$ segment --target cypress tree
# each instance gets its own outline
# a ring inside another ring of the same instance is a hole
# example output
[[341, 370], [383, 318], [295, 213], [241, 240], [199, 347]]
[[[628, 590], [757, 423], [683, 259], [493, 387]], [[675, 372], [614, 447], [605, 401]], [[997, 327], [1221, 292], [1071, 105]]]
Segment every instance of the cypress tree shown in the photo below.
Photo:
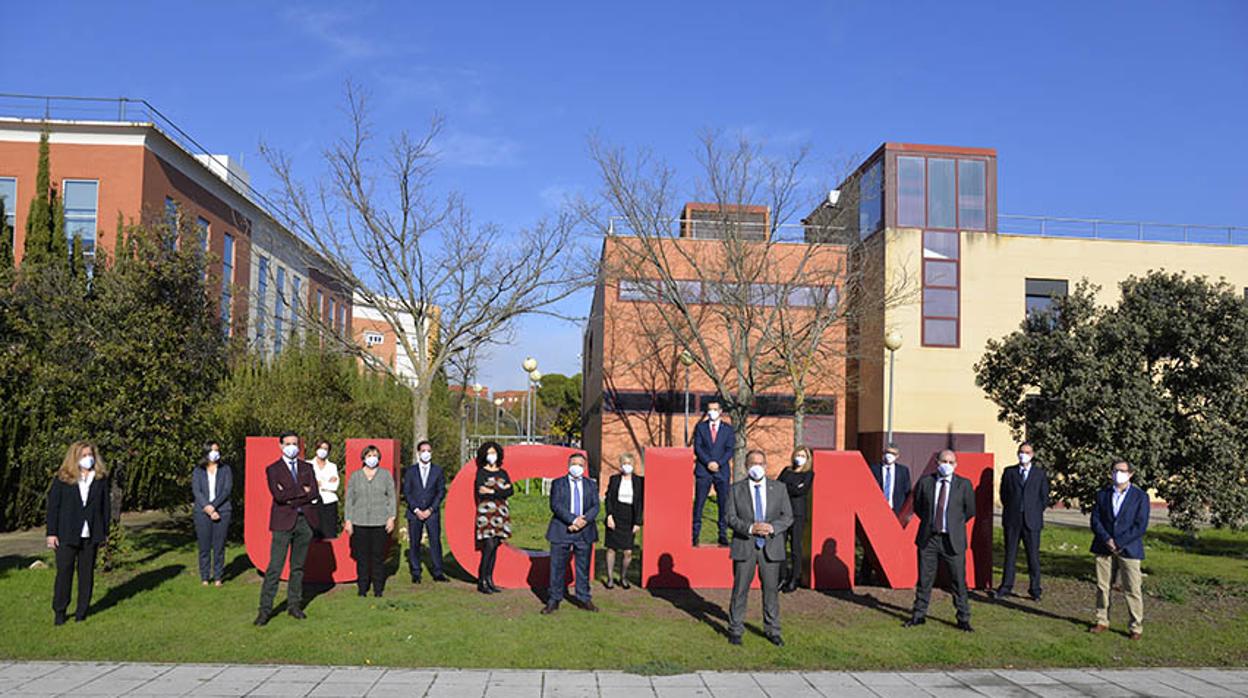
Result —
[[75, 234], [73, 239], [71, 252], [69, 258], [69, 267], [71, 276], [75, 282], [80, 282], [85, 284], [86, 272], [82, 240], [80, 235]]
[[24, 264], [38, 265], [47, 262], [51, 243], [51, 236], [53, 229], [51, 201], [49, 197], [51, 192], [50, 181], [48, 133], [45, 129], [40, 138], [37, 173], [34, 192], [26, 222]]

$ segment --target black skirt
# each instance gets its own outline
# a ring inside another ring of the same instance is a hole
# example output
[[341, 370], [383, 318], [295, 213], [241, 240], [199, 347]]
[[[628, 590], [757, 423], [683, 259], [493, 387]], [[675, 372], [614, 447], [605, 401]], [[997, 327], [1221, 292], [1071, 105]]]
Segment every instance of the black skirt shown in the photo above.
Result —
[[619, 514], [614, 515], [615, 528], [606, 527], [605, 544], [607, 548], [620, 551], [630, 551], [634, 549], [635, 543], [633, 531], [634, 519], [631, 506], [625, 506]]
[[316, 533], [318, 537], [325, 539], [332, 539], [337, 537], [339, 532], [338, 523], [338, 502], [322, 502], [318, 507], [318, 527]]

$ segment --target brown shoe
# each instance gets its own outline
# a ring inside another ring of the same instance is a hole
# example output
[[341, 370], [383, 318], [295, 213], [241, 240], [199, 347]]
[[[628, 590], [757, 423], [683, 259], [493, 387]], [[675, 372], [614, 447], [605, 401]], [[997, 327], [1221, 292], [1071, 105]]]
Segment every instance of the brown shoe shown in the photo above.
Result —
[[1089, 628], [1089, 632], [1093, 634], [1098, 634], [1106, 632], [1109, 628], [1108, 625], [1097, 624]]
[[1140, 640], [1142, 636], [1142, 632], [1133, 632], [1129, 634], [1129, 639], [1133, 641]]
[[599, 610], [597, 606], [591, 601], [587, 601], [579, 606], [582, 610], [590, 612], [598, 612]]

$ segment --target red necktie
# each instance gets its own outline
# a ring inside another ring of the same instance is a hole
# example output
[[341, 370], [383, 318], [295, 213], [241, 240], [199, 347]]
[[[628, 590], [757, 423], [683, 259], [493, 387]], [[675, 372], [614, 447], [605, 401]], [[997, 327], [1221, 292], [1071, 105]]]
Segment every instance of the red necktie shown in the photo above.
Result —
[[710, 431], [712, 440], [712, 442], [715, 442], [717, 435], [717, 423], [712, 423], [710, 427]]

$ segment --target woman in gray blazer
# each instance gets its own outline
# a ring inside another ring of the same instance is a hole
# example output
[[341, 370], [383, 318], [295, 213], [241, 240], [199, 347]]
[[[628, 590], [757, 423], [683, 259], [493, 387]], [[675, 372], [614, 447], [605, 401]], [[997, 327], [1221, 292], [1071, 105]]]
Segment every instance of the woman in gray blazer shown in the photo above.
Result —
[[220, 445], [216, 442], [210, 442], [205, 456], [192, 473], [192, 489], [194, 500], [193, 518], [198, 542], [199, 558], [199, 571], [202, 584], [206, 586], [211, 582], [218, 587], [222, 585], [226, 539], [230, 524], [232, 509], [230, 498], [232, 490], [232, 472], [229, 466], [220, 463]]

